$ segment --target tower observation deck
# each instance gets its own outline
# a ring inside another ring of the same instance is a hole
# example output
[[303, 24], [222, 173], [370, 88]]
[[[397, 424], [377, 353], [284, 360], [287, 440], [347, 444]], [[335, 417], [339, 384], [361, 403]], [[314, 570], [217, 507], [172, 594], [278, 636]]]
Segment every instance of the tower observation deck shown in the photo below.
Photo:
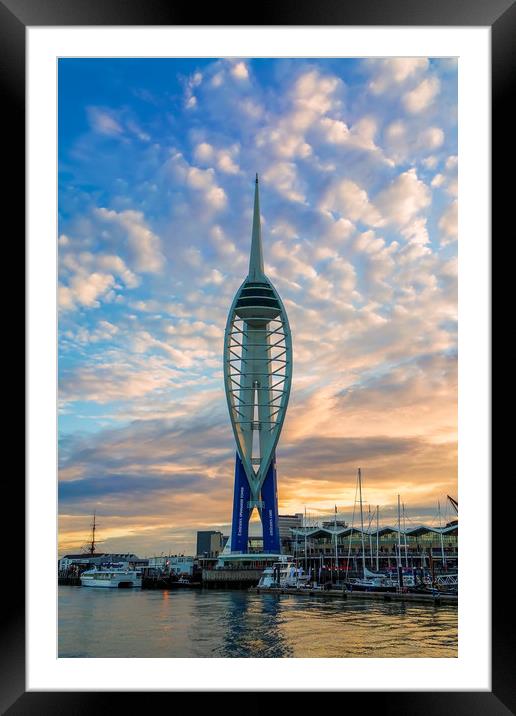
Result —
[[256, 178], [249, 272], [236, 294], [229, 312], [224, 339], [224, 376], [226, 397], [237, 450], [236, 456], [233, 513], [230, 547], [231, 553], [244, 554], [248, 551], [249, 520], [254, 509], [258, 510], [262, 524], [264, 553], [280, 553], [278, 518], [276, 465], [275, 453], [285, 417], [290, 392], [292, 373], [292, 341], [287, 315], [279, 294], [264, 272], [259, 199], [258, 174]]

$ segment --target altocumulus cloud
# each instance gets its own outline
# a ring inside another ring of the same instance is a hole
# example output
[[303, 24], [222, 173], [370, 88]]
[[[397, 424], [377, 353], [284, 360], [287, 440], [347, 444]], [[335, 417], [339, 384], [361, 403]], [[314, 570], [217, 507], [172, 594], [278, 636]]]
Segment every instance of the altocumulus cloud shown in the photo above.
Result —
[[375, 500], [387, 506], [400, 488], [421, 515], [456, 485], [457, 207], [457, 67], [453, 61], [428, 58], [394, 58], [369, 60], [154, 60], [145, 83], [145, 59], [136, 74], [122, 60], [83, 61], [84, 102], [66, 103], [67, 92], [77, 81], [74, 62], [60, 62], [61, 115], [59, 208], [60, 494], [61, 548], [79, 545], [94, 508], [102, 517], [104, 535], [120, 547], [125, 537], [134, 549], [188, 548], [195, 526], [226, 525], [230, 512], [234, 449], [223, 390], [221, 367], [223, 331], [229, 304], [247, 269], [254, 172], [262, 176], [262, 219], [266, 268], [285, 301], [293, 329], [295, 366], [291, 402], [278, 452], [280, 509], [326, 509], [333, 500], [352, 501], [355, 469], [361, 462]]

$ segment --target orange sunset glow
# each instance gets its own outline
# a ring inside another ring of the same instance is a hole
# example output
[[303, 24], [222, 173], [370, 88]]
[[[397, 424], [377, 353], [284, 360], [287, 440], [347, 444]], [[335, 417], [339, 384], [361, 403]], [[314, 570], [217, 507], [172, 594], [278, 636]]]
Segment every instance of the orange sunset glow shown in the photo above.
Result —
[[[356, 496], [356, 472], [362, 468], [365, 509], [379, 506], [381, 523], [394, 524], [399, 493], [410, 524], [436, 524], [438, 501], [446, 520], [446, 495], [457, 497], [457, 68], [453, 60], [394, 58], [387, 60], [163, 60], [149, 75], [117, 60], [60, 65], [59, 401], [59, 552], [80, 551], [88, 540], [94, 511], [102, 551], [194, 554], [196, 529], [230, 530], [236, 450], [224, 393], [222, 362], [224, 327], [233, 296], [246, 275], [250, 247], [254, 172], [260, 173], [262, 230], [265, 270], [283, 299], [293, 336], [293, 378], [289, 405], [277, 452], [279, 514], [303, 512], [313, 522], [335, 513], [351, 522]], [[256, 513], [250, 529], [259, 533]], [[80, 76], [82, 90], [73, 91]]]

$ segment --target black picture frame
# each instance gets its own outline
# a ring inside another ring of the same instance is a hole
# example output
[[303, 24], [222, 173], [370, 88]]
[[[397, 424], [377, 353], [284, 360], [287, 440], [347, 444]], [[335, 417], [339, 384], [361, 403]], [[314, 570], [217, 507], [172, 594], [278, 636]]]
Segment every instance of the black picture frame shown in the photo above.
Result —
[[[197, 22], [200, 9], [168, 0], [30, 0], [0, 0], [0, 84], [4, 107], [5, 135], [16, 149], [16, 162], [9, 165], [8, 207], [19, 217], [25, 216], [25, 175], [24, 171], [25, 121], [25, 30], [27, 26], [134, 25], [279, 25], [490, 26], [492, 42], [492, 202], [493, 234], [496, 226], [510, 227], [508, 212], [511, 207], [512, 182], [505, 180], [501, 167], [503, 157], [505, 168], [508, 156], [514, 156], [514, 131], [509, 110], [516, 55], [516, 4], [511, 0], [362, 0], [358, 3], [329, 0], [302, 3], [291, 0], [256, 6], [255, 17], [243, 17], [241, 10], [228, 3], [203, 6], [203, 23]], [[492, 692], [367, 692], [367, 709], [377, 709], [383, 714], [494, 714], [516, 713], [516, 669], [513, 633], [508, 624], [513, 609], [503, 592], [509, 584], [505, 578], [492, 583]], [[20, 714], [77, 714], [109, 711], [120, 707], [120, 692], [25, 692], [25, 608], [21, 572], [17, 577], [16, 595], [2, 611], [0, 670], [0, 711], [13, 716]], [[24, 481], [11, 479], [5, 501], [16, 529], [16, 554], [23, 554]], [[492, 550], [492, 573], [500, 575], [506, 573], [510, 523], [493, 519]], [[493, 483], [492, 505], [503, 503], [503, 482]], [[138, 692], [129, 694], [133, 708], [138, 708], [149, 695]], [[353, 703], [360, 694], [346, 694], [346, 710]], [[167, 698], [170, 708], [170, 694], [152, 693], [153, 698]], [[298, 691], [293, 683], [289, 690]]]

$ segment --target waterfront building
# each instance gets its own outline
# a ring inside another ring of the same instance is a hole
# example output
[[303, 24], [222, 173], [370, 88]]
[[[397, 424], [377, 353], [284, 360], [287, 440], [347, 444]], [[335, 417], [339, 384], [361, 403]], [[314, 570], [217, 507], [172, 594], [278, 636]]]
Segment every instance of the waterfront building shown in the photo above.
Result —
[[158, 570], [163, 573], [167, 574], [186, 575], [193, 575], [195, 560], [193, 556], [175, 555], [161, 555], [157, 556], [149, 557], [147, 566], [151, 569]]
[[229, 312], [224, 339], [224, 372], [225, 390], [236, 446], [234, 495], [231, 537], [224, 554], [243, 555], [248, 554], [249, 521], [254, 509], [258, 510], [262, 525], [264, 554], [279, 554], [281, 550], [277, 498], [276, 449], [287, 409], [292, 377], [292, 346], [290, 329], [286, 312], [279, 295], [264, 271], [259, 198], [258, 175], [256, 177], [250, 258], [248, 274], [235, 296]]
[[196, 555], [200, 557], [217, 557], [223, 549], [224, 545], [224, 536], [221, 531], [209, 530], [204, 531], [197, 531], [197, 536]]
[[331, 528], [335, 527], [344, 528], [348, 527], [348, 525], [345, 521], [339, 520], [328, 520], [322, 522], [322, 527], [325, 528]]
[[279, 527], [279, 533], [281, 545], [282, 554], [292, 554], [292, 530], [303, 526], [303, 513], [296, 513], [293, 515], [279, 515], [278, 521]]
[[[304, 527], [292, 529], [292, 553], [297, 558], [316, 568], [322, 566], [352, 571], [360, 567], [363, 550], [368, 568], [375, 570], [395, 569], [399, 558], [402, 566], [412, 568], [435, 566], [439, 569], [456, 569], [458, 564], [458, 522], [453, 522], [442, 528], [424, 525], [411, 526], [405, 530], [396, 526], [381, 526], [377, 532], [375, 528], [362, 530], [358, 527], [333, 527], [329, 521], [326, 526]], [[402, 548], [398, 556], [398, 543]]]
[[99, 566], [105, 564], [121, 564], [125, 567], [132, 569], [147, 566], [147, 560], [138, 557], [132, 553], [100, 553], [96, 552], [93, 554], [83, 552], [78, 554], [67, 554], [62, 556], [58, 562], [58, 568], [60, 572], [65, 572], [69, 570], [73, 567], [81, 568], [85, 568], [89, 566]]

